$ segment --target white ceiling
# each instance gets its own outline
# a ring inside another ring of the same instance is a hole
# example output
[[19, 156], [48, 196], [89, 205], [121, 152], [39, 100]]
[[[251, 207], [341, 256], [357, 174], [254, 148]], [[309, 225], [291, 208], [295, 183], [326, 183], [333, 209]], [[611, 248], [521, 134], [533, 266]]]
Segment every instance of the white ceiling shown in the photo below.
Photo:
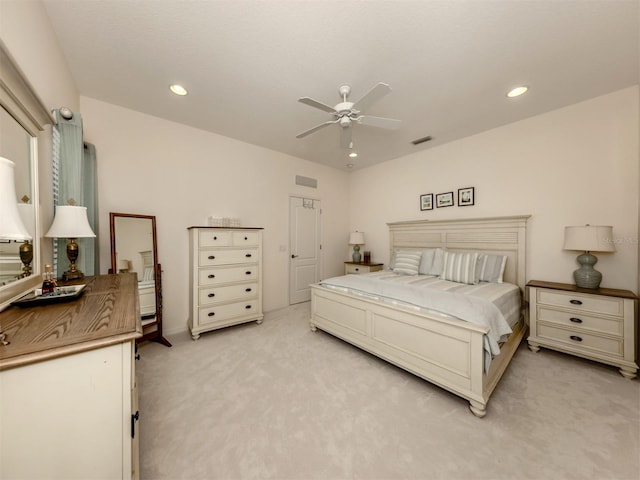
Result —
[[[369, 0], [219, 0], [197, 1], [159, 0], [43, 0], [80, 93], [86, 96], [341, 169], [352, 162], [355, 170], [639, 83], [639, 1], [490, 0]], [[339, 127], [332, 125], [300, 140], [295, 135], [331, 118], [329, 114], [297, 102], [298, 97], [308, 96], [332, 106], [340, 101], [338, 87], [344, 83], [352, 86], [351, 102], [359, 98], [378, 82], [388, 83], [393, 91], [364, 113], [400, 119], [403, 126], [395, 132], [356, 124], [353, 137], [359, 156], [354, 162], [339, 145]], [[506, 90], [520, 83], [530, 86], [529, 93], [516, 99], [506, 99]], [[170, 83], [181, 83], [190, 94], [179, 98], [167, 90]], [[410, 141], [431, 134], [433, 141], [415, 147]]]

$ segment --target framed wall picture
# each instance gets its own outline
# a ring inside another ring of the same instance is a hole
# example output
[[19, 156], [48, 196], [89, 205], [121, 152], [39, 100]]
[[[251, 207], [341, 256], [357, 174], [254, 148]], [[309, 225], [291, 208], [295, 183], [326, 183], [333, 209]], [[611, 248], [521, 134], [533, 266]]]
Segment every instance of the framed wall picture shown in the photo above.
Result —
[[466, 188], [458, 189], [458, 206], [469, 206], [474, 205], [474, 187], [468, 187]]
[[424, 194], [420, 196], [420, 210], [424, 211], [425, 210], [432, 210], [433, 208], [433, 195], [432, 193], [430, 194]]
[[454, 205], [454, 199], [453, 192], [448, 192], [444, 193], [441, 193], [436, 195], [436, 207], [439, 208], [445, 207], [449, 207]]

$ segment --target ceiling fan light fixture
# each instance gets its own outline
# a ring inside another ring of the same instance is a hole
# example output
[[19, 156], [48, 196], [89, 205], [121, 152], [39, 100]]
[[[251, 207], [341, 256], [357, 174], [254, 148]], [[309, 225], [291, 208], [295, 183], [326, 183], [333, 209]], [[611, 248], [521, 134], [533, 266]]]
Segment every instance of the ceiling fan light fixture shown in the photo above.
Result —
[[354, 151], [353, 151], [348, 154], [348, 155], [350, 158], [354, 158], [358, 157], [358, 153]]
[[188, 91], [182, 86], [178, 84], [173, 84], [169, 86], [169, 89], [175, 94], [180, 96], [184, 96], [188, 94]]
[[524, 86], [519, 86], [515, 87], [509, 91], [506, 95], [506, 96], [510, 98], [514, 98], [522, 95], [528, 91], [528, 87], [523, 85]]

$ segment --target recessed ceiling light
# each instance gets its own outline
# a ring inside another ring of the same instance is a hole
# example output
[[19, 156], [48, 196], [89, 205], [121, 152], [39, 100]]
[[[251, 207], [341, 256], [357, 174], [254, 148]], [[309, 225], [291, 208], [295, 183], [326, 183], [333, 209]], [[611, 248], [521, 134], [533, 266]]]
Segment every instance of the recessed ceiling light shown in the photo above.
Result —
[[507, 97], [511, 98], [520, 96], [521, 95], [527, 92], [528, 88], [527, 86], [519, 86], [514, 88], [507, 93]]
[[187, 95], [187, 90], [182, 86], [177, 84], [173, 84], [169, 86], [170, 90], [175, 94], [181, 96]]
[[353, 151], [349, 153], [349, 157], [352, 158], [356, 158], [358, 156], [357, 152]]

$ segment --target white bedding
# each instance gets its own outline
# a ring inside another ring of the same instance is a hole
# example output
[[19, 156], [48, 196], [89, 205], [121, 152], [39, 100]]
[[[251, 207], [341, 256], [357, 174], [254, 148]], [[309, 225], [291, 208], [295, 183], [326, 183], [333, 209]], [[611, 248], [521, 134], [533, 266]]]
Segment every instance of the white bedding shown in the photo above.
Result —
[[388, 270], [360, 275], [349, 275], [331, 278], [321, 281], [321, 285], [359, 295], [367, 296], [377, 300], [436, 312], [487, 327], [489, 331], [485, 337], [485, 369], [488, 369], [491, 357], [500, 354], [499, 344], [505, 335], [512, 333], [511, 327], [519, 320], [521, 307], [521, 291], [516, 285], [481, 282], [475, 285], [469, 285], [442, 280], [437, 277], [425, 275], [400, 275]]

